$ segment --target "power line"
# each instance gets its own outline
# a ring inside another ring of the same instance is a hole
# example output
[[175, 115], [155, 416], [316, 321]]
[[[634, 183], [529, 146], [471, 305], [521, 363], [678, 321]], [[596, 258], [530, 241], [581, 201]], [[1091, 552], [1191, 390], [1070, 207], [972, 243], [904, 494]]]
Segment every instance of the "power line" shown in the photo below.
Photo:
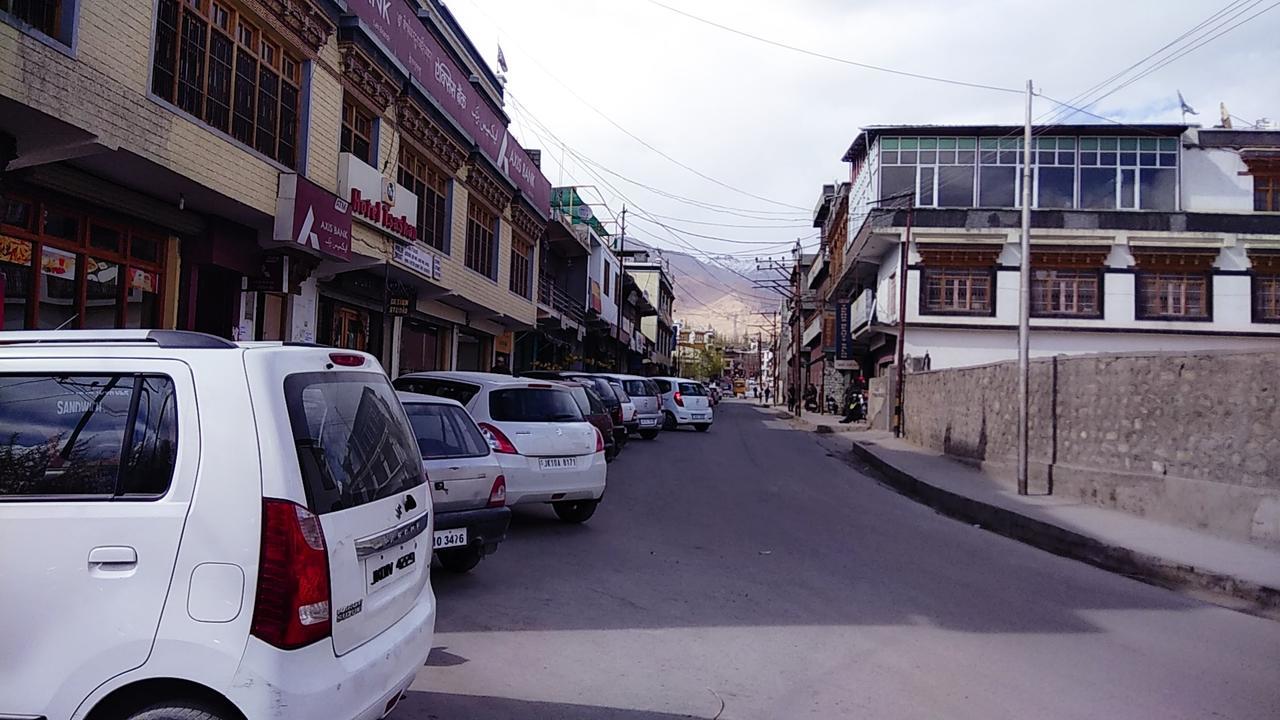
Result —
[[1022, 94], [1024, 90], [981, 83], [957, 80], [885, 67], [834, 56], [763, 37], [698, 16], [670, 6], [657, 0], [647, 0], [652, 4], [668, 11], [733, 34], [809, 56], [865, 69], [934, 82], [1007, 93]]
[[656, 213], [650, 213], [655, 217], [661, 218], [668, 221], [735, 229], [802, 229], [811, 228], [812, 224], [808, 222], [800, 222], [793, 224], [759, 225], [722, 223], [703, 221], [664, 215]]

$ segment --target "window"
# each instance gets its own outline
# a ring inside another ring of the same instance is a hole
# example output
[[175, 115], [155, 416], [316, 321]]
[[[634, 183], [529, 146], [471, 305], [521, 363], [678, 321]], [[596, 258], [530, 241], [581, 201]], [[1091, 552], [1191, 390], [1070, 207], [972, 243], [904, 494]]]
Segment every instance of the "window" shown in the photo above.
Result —
[[367, 164], [372, 165], [374, 161], [372, 150], [373, 127], [374, 121], [371, 114], [349, 96], [344, 96], [342, 110], [342, 124], [340, 146], [340, 151], [350, 153]]
[[464, 405], [468, 404], [480, 390], [478, 386], [466, 383], [432, 378], [401, 377], [394, 382], [395, 389], [402, 391], [427, 395], [432, 395], [454, 400]]
[[489, 412], [492, 419], [499, 422], [563, 422], [582, 421], [583, 417], [580, 409], [568, 390], [557, 389], [521, 388], [491, 391], [489, 395]]
[[448, 215], [448, 176], [407, 145], [402, 142], [399, 160], [398, 182], [419, 197], [418, 238], [430, 246], [447, 254], [449, 250], [447, 231], [450, 225]]
[[465, 410], [451, 405], [417, 402], [405, 402], [404, 407], [414, 432], [421, 455], [426, 460], [475, 457], [490, 455], [490, 447], [478, 428]]
[[1255, 175], [1254, 180], [1254, 210], [1264, 212], [1280, 212], [1280, 175]]
[[603, 295], [607, 297], [611, 295], [611, 280], [613, 273], [611, 264], [606, 262], [604, 265], [603, 282], [602, 291]]
[[1148, 138], [1084, 137], [1079, 140], [1080, 186], [1080, 207], [1090, 209], [1136, 209], [1171, 211], [1177, 207], [1177, 180], [1178, 138]]
[[703, 397], [707, 394], [704, 387], [699, 383], [679, 383], [679, 391], [685, 396]]
[[496, 281], [496, 244], [497, 216], [479, 203], [472, 200], [468, 204], [468, 218], [465, 257], [465, 266]]
[[994, 270], [989, 268], [925, 268], [923, 272], [923, 301], [922, 314], [990, 315], [994, 313], [993, 293]]
[[884, 138], [880, 141], [881, 155], [881, 198], [888, 197], [914, 190], [916, 194], [916, 205], [928, 207], [972, 207], [974, 203], [975, 173], [977, 138]]
[[1255, 315], [1255, 321], [1268, 322], [1280, 322], [1280, 274], [1253, 275], [1253, 291]]
[[1138, 290], [1139, 298], [1138, 319], [1210, 320], [1211, 274], [1206, 272], [1172, 272], [1152, 271], [1138, 273]]
[[532, 267], [531, 258], [533, 251], [533, 244], [525, 239], [518, 236], [513, 236], [511, 251], [511, 263], [509, 287], [512, 292], [524, 298], [531, 298], [532, 280]]
[[1098, 318], [1102, 316], [1100, 299], [1101, 295], [1102, 272], [1098, 270], [1037, 269], [1032, 272], [1032, 315], [1038, 317], [1067, 317]]
[[1041, 137], [1035, 139], [1033, 158], [1035, 166], [1037, 195], [1034, 206], [1040, 208], [1071, 208], [1075, 207], [1076, 139], [1071, 137]]
[[301, 76], [301, 61], [264, 37], [260, 31], [227, 4], [205, 0], [158, 0], [151, 92], [264, 155], [289, 167], [297, 167]]
[[168, 488], [175, 464], [177, 445], [176, 401], [172, 379], [146, 375], [9, 375], [0, 377], [0, 496], [87, 496], [101, 498], [162, 495]]
[[287, 376], [284, 383], [285, 399], [306, 494], [311, 511], [321, 515], [359, 506], [406, 492], [425, 481], [419, 453], [409, 428], [404, 421], [399, 401], [384, 374], [351, 373], [304, 373]]
[[0, 0], [0, 12], [5, 12], [20, 21], [47, 35], [65, 41], [59, 35], [63, 2], [59, 0]]

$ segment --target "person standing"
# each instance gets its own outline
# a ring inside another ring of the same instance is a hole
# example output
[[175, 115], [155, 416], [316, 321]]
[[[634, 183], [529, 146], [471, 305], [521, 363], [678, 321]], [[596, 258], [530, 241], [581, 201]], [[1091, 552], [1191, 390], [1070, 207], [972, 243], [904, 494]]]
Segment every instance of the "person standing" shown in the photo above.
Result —
[[771, 405], [771, 398], [772, 392], [771, 388], [767, 387], [764, 390], [764, 401], [765, 406]]

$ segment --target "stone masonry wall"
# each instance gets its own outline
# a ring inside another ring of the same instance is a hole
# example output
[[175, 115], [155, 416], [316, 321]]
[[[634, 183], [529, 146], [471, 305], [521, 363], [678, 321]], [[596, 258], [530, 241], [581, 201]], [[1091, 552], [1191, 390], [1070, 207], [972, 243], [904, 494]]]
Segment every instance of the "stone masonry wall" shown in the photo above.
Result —
[[[1031, 371], [1030, 476], [1032, 492], [1047, 492], [1201, 529], [1227, 537], [1280, 546], [1280, 351], [1110, 355], [1062, 357], [1033, 361]], [[1002, 480], [1010, 481], [1016, 472], [1017, 436], [1017, 363], [1008, 362], [977, 367], [911, 374], [906, 381], [906, 433], [913, 442], [979, 464]]]

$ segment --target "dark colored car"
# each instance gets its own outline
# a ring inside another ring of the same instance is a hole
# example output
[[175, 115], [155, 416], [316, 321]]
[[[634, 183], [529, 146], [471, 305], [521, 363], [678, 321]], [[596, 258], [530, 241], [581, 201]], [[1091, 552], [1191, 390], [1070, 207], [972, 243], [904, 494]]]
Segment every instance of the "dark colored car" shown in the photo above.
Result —
[[608, 409], [591, 386], [578, 380], [562, 382], [569, 389], [579, 407], [584, 418], [600, 431], [605, 441], [605, 459], [610, 462], [617, 457], [618, 446], [614, 438], [614, 426]]
[[526, 371], [520, 376], [538, 379], [585, 382], [595, 391], [608, 410], [613, 426], [613, 438], [619, 449], [626, 444], [628, 433], [624, 424], [621, 401], [615, 393], [608, 377], [601, 375], [577, 371]]

